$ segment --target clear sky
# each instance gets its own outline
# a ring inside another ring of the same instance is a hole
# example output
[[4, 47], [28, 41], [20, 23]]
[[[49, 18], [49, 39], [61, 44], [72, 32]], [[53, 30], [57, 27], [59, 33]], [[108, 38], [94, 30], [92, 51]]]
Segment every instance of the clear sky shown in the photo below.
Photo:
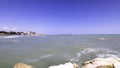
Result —
[[9, 31], [9, 30], [18, 31], [34, 31], [39, 33], [52, 34], [117, 34], [119, 33], [120, 35], [120, 0], [0, 0], [0, 30], [4, 30]]

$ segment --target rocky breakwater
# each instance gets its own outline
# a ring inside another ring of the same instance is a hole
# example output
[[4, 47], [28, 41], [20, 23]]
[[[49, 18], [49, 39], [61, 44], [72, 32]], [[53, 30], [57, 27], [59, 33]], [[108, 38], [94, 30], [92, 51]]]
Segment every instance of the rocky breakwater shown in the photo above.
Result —
[[120, 59], [116, 58], [95, 58], [95, 59], [88, 61], [87, 61], [83, 63], [81, 68], [120, 68]]
[[[81, 67], [77, 64], [75, 63], [68, 62], [68, 63], [57, 65], [47, 67], [49, 68], [120, 68], [120, 59], [118, 58], [96, 58], [94, 59], [89, 61], [85, 61], [82, 65]], [[15, 65], [14, 68], [34, 68], [30, 65], [28, 65], [23, 63], [19, 63]]]
[[[68, 62], [68, 63], [57, 65], [51, 66], [47, 68], [79, 68], [79, 66], [75, 63]], [[28, 65], [23, 63], [19, 63], [15, 65], [14, 68], [35, 68], [30, 65]]]

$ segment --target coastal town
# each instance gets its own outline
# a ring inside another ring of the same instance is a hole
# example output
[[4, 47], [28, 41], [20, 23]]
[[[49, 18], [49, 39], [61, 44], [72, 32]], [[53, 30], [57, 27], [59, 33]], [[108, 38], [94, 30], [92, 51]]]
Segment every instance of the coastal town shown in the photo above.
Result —
[[25, 35], [23, 36], [29, 35], [33, 36], [40, 35], [45, 35], [43, 34], [39, 34], [35, 32], [31, 31], [24, 32], [20, 32], [10, 31], [0, 31], [0, 36], [4, 36], [13, 35]]

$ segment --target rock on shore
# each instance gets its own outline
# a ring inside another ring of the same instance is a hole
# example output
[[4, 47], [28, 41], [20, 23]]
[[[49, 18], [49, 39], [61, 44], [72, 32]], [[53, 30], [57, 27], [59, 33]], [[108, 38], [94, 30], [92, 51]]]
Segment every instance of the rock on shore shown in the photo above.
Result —
[[[48, 68], [79, 68], [79, 67], [76, 63], [72, 63], [68, 62], [68, 63], [57, 65], [51, 66]], [[28, 65], [23, 63], [19, 63], [15, 65], [14, 68], [34, 68], [30, 65]]]
[[[96, 58], [94, 59], [89, 61], [85, 61], [82, 65], [81, 68], [116, 68], [120, 68], [120, 59], [116, 58]], [[78, 65], [79, 64], [69, 62], [68, 63], [57, 65], [47, 67], [49, 68], [80, 68]], [[28, 65], [23, 63], [19, 63], [15, 65], [14, 68], [34, 68], [30, 65]]]
[[111, 58], [103, 58], [105, 59], [101, 58], [95, 58], [95, 59], [88, 61], [87, 61], [82, 64], [82, 68], [120, 68], [120, 60], [119, 59]]
[[79, 66], [75, 63], [68, 62], [68, 63], [57, 65], [51, 66], [48, 68], [79, 68]]
[[16, 68], [34, 68], [30, 65], [29, 65], [22, 63], [18, 63], [13, 67]]

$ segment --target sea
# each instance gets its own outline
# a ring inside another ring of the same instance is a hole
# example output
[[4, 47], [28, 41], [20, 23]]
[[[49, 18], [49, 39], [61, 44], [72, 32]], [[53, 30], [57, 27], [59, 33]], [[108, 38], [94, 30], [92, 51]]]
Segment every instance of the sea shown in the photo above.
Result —
[[50, 66], [62, 64], [69, 62], [76, 63], [77, 63], [80, 67], [83, 62], [96, 58], [110, 58], [108, 57], [116, 58], [120, 58], [120, 35], [118, 34], [83, 34], [79, 35], [56, 35], [38, 36], [0, 36], [0, 68], [13, 68], [15, 64], [19, 63], [23, 63], [31, 65], [36, 68], [47, 68]]

